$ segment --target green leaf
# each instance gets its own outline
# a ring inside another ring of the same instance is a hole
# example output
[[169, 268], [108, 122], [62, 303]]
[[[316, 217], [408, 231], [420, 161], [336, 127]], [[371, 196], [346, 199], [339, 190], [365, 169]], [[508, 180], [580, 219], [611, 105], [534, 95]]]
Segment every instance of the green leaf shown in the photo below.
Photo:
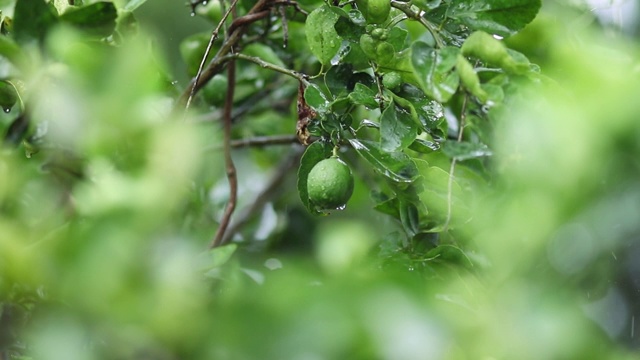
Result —
[[405, 44], [408, 36], [408, 31], [399, 27], [393, 27], [389, 32], [387, 41], [398, 51], [405, 48]]
[[481, 143], [459, 142], [452, 141], [448, 141], [444, 143], [443, 150], [444, 154], [450, 157], [450, 158], [454, 158], [460, 161], [483, 157], [488, 157], [493, 155], [492, 151], [488, 147], [487, 145]]
[[372, 141], [353, 139], [348, 140], [352, 147], [381, 174], [396, 182], [405, 183], [413, 182], [417, 178], [418, 174], [417, 168], [409, 156], [402, 152], [388, 152], [381, 149], [378, 143]]
[[406, 233], [411, 237], [417, 234], [420, 228], [419, 212], [417, 207], [414, 203], [403, 198], [399, 199], [399, 210], [400, 220]]
[[456, 65], [459, 48], [447, 47], [437, 50], [422, 42], [417, 42], [412, 45], [412, 55], [411, 59], [415, 75], [422, 90], [430, 97], [440, 102], [447, 102], [456, 91], [459, 83], [459, 77], [457, 73], [452, 71]]
[[131, 12], [135, 10], [140, 6], [144, 4], [147, 0], [131, 0], [124, 6], [123, 10], [129, 12]]
[[71, 9], [64, 13], [60, 18], [61, 21], [83, 30], [89, 34], [100, 37], [105, 37], [111, 35], [115, 29], [117, 16], [118, 16], [117, 10], [114, 4], [109, 2], [98, 2], [75, 9]]
[[13, 27], [17, 41], [25, 41], [34, 39], [38, 40], [42, 40], [53, 25], [57, 23], [57, 18], [53, 5], [46, 4], [44, 0], [17, 0], [15, 7], [13, 21]]
[[454, 0], [448, 10], [447, 16], [457, 19], [472, 29], [477, 30], [481, 30], [504, 37], [514, 34], [534, 19], [538, 12], [541, 6], [541, 0]]
[[203, 271], [207, 271], [221, 266], [228, 262], [237, 249], [237, 244], [231, 243], [226, 245], [214, 248], [210, 250], [206, 253], [202, 254], [200, 268]]
[[356, 83], [354, 90], [347, 97], [356, 105], [363, 105], [370, 109], [378, 108], [379, 105], [375, 98], [376, 96], [376, 92], [368, 87], [360, 83]]
[[310, 84], [305, 90], [304, 96], [306, 103], [320, 113], [326, 112], [330, 103], [326, 97], [322, 92], [318, 86], [314, 84]]
[[335, 29], [335, 25], [340, 16], [333, 11], [326, 5], [316, 9], [307, 17], [305, 29], [307, 40], [311, 51], [323, 65], [328, 65], [330, 61], [339, 51], [342, 41]]
[[311, 204], [309, 200], [307, 186], [307, 181], [308, 175], [312, 168], [320, 161], [329, 157], [332, 149], [327, 143], [316, 141], [307, 147], [300, 161], [300, 166], [298, 170], [298, 178], [297, 183], [298, 193], [302, 202], [311, 214], [321, 214]]
[[336, 98], [343, 95], [347, 95], [350, 91], [349, 87], [351, 79], [354, 73], [352, 64], [340, 64], [332, 67], [327, 72], [324, 77], [324, 81], [327, 88], [333, 97]]
[[430, 215], [442, 219], [446, 218], [449, 205], [449, 183], [451, 180], [452, 194], [451, 201], [455, 204], [460, 202], [460, 197], [462, 190], [458, 183], [454, 179], [450, 179], [450, 176], [448, 172], [436, 166], [430, 166], [428, 167], [420, 167], [421, 182], [423, 190], [419, 195], [420, 200], [427, 208]]
[[454, 245], [448, 244], [442, 244], [431, 250], [425, 254], [425, 257], [438, 261], [443, 261], [453, 263], [464, 267], [469, 269], [474, 267], [474, 264], [466, 253], [460, 248]]
[[381, 118], [381, 127], [380, 136], [382, 150], [390, 152], [401, 150], [409, 146], [414, 140], [417, 134], [417, 128], [416, 123], [409, 112], [401, 108], [397, 108], [394, 101], [383, 111]]
[[427, 154], [440, 150], [440, 146], [439, 143], [421, 139], [415, 139], [413, 143], [408, 148], [417, 152]]
[[377, 203], [374, 207], [375, 210], [387, 215], [391, 216], [399, 220], [400, 220], [399, 207], [399, 200], [396, 198], [393, 198]]
[[20, 65], [27, 59], [24, 54], [21, 48], [9, 37], [0, 35], [0, 56], [4, 57], [9, 60], [12, 64], [16, 65]]

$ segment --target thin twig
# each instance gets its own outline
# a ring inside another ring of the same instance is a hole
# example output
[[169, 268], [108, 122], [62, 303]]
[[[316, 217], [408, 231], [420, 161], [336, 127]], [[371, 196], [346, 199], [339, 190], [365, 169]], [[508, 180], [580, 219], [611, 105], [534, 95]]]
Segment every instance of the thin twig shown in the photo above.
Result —
[[[449, 173], [448, 185], [447, 196], [447, 215], [443, 231], [446, 231], [448, 229], [451, 219], [452, 215], [453, 187], [454, 175], [455, 167], [457, 162], [457, 158], [455, 156], [452, 160]], [[468, 96], [465, 94], [461, 108], [461, 111], [457, 139], [457, 143], [462, 141], [465, 124], [466, 116], [466, 111]]]
[[304, 151], [305, 147], [299, 146], [293, 148], [288, 157], [280, 163], [273, 173], [273, 176], [262, 191], [258, 194], [250, 206], [244, 209], [236, 218], [233, 224], [230, 226], [223, 239], [221, 245], [228, 243], [237, 232], [247, 223], [252, 219], [255, 214], [263, 208], [265, 204], [277, 194], [279, 189], [283, 189], [282, 184], [286, 176], [291, 173], [291, 169], [297, 165]]
[[238, 139], [230, 142], [230, 146], [233, 148], [256, 147], [262, 147], [272, 145], [280, 145], [293, 144], [298, 143], [298, 138], [294, 135], [277, 135], [275, 136], [265, 136], [243, 139]]
[[176, 103], [179, 106], [186, 104], [190, 96], [192, 97], [201, 88], [216, 74], [220, 73], [228, 58], [224, 58], [227, 54], [231, 53], [233, 49], [242, 37], [245, 26], [249, 24], [244, 21], [248, 17], [255, 21], [260, 20], [252, 16], [262, 11], [269, 6], [269, 2], [274, 0], [258, 0], [251, 10], [244, 16], [235, 19], [230, 26], [230, 29], [236, 21], [243, 24], [240, 26], [235, 26], [233, 32], [228, 31], [228, 36], [223, 43], [217, 53], [207, 66], [201, 73], [198, 79], [194, 78], [187, 87]]
[[268, 69], [287, 75], [296, 79], [306, 85], [305, 86], [309, 84], [309, 76], [303, 73], [292, 70], [285, 68], [279, 66], [265, 61], [260, 58], [246, 55], [239, 53], [235, 53], [224, 56], [224, 58], [232, 59], [231, 58], [239, 59], [252, 62], [264, 68]]
[[[206, 60], [210, 53], [214, 43], [218, 38], [220, 29], [221, 29], [232, 10], [235, 9], [235, 6], [238, 0], [234, 0], [230, 7], [225, 13], [220, 21], [212, 33], [206, 49], [199, 66], [195, 79], [195, 84], [199, 83], [206, 61]], [[196, 91], [196, 87], [194, 85], [190, 90], [185, 107], [185, 118], [192, 101]]]
[[[232, 149], [236, 149], [252, 147], [263, 147], [275, 145], [283, 145], [296, 144], [299, 142], [296, 135], [277, 135], [273, 136], [261, 136], [249, 138], [230, 140], [230, 146]], [[221, 145], [212, 145], [207, 147], [203, 149], [204, 152], [217, 151], [223, 150], [225, 148]], [[317, 139], [313, 139], [312, 142]]]
[[227, 176], [230, 188], [229, 200], [227, 204], [218, 228], [211, 244], [209, 248], [214, 248], [221, 245], [224, 235], [236, 206], [237, 202], [237, 175], [235, 166], [232, 159], [230, 142], [232, 123], [232, 114], [235, 85], [235, 61], [231, 60], [228, 64], [227, 69], [228, 87], [224, 107], [224, 153]]

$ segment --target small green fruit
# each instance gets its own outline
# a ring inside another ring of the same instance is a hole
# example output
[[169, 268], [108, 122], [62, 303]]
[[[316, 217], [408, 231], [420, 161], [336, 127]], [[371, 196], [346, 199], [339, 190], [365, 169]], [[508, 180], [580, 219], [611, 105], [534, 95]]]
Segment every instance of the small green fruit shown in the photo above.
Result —
[[202, 90], [203, 95], [206, 102], [211, 105], [218, 106], [222, 106], [225, 100], [227, 91], [228, 83], [227, 77], [221, 74], [217, 74], [211, 79], [207, 83]]
[[387, 73], [383, 76], [382, 82], [385, 88], [390, 89], [392, 90], [397, 88], [402, 84], [402, 80], [401, 75], [397, 72], [392, 72], [394, 71]]
[[320, 209], [327, 210], [337, 209], [344, 206], [348, 201], [353, 193], [354, 181], [352, 174], [346, 163], [339, 159], [333, 157], [321, 161], [316, 164], [308, 174], [307, 183], [307, 189], [310, 202]]
[[367, 20], [371, 23], [380, 24], [386, 21], [389, 16], [391, 8], [390, 0], [369, 0], [368, 5], [368, 15]]

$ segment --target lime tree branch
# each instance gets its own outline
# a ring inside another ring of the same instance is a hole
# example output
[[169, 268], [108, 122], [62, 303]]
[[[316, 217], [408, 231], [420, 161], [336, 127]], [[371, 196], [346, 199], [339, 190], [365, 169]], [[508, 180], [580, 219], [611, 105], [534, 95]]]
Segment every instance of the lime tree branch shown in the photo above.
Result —
[[445, 46], [442, 40], [436, 27], [426, 19], [422, 17], [420, 11], [414, 11], [411, 7], [410, 3], [396, 1], [392, 1], [391, 6], [401, 11], [409, 18], [417, 21], [425, 27], [431, 34], [435, 40], [438, 48], [442, 48]]
[[287, 75], [296, 79], [304, 84], [305, 86], [309, 84], [308, 80], [309, 76], [303, 73], [292, 70], [285, 68], [279, 66], [265, 61], [260, 58], [238, 53], [226, 55], [226, 58], [231, 59], [239, 59], [247, 61], [252, 62], [264, 68], [268, 69]]
[[306, 147], [296, 146], [289, 154], [278, 166], [273, 172], [273, 176], [262, 190], [248, 207], [244, 208], [242, 212], [235, 218], [234, 223], [230, 226], [223, 239], [222, 244], [229, 243], [234, 235], [255, 216], [258, 212], [262, 210], [267, 202], [277, 196], [280, 191], [284, 189], [283, 183], [288, 175], [292, 173], [290, 170], [297, 166]]
[[[229, 28], [227, 37], [214, 57], [209, 63], [206, 68], [201, 70], [191, 81], [178, 100], [177, 104], [186, 108], [197, 91], [203, 87], [214, 75], [220, 73], [228, 60], [225, 56], [229, 54], [242, 38], [247, 25], [268, 16], [270, 4], [273, 0], [258, 0], [253, 7], [246, 15], [236, 18], [231, 24]], [[215, 29], [211, 37], [209, 44], [213, 44], [217, 38], [217, 33]], [[222, 20], [216, 28], [217, 29], [224, 23]], [[204, 55], [205, 60], [207, 54]]]

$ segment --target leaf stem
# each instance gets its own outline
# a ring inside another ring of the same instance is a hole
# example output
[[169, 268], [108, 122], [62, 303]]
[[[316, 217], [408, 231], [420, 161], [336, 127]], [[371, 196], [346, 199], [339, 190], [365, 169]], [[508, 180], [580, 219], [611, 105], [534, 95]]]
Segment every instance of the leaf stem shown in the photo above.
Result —
[[[457, 158], [455, 156], [452, 160], [450, 167], [448, 183], [447, 194], [447, 215], [445, 223], [443, 228], [443, 232], [446, 232], [448, 230], [452, 215], [453, 187], [454, 175], [455, 167], [457, 162]], [[460, 117], [458, 133], [456, 141], [460, 142], [462, 141], [465, 124], [466, 116], [466, 109], [469, 95], [465, 94], [461, 108], [461, 112]]]
[[287, 75], [296, 79], [306, 85], [305, 86], [309, 84], [309, 75], [302, 73], [289, 69], [281, 67], [275, 64], [270, 63], [265, 61], [260, 58], [246, 55], [239, 53], [234, 53], [225, 56], [225, 59], [239, 59], [252, 62], [264, 68], [268, 69]]
[[411, 5], [408, 3], [396, 1], [391, 1], [391, 6], [403, 12], [409, 18], [417, 21], [421, 24], [430, 32], [434, 39], [438, 48], [443, 48], [445, 45], [440, 36], [437, 27], [427, 20], [420, 15], [422, 14], [411, 9]]

